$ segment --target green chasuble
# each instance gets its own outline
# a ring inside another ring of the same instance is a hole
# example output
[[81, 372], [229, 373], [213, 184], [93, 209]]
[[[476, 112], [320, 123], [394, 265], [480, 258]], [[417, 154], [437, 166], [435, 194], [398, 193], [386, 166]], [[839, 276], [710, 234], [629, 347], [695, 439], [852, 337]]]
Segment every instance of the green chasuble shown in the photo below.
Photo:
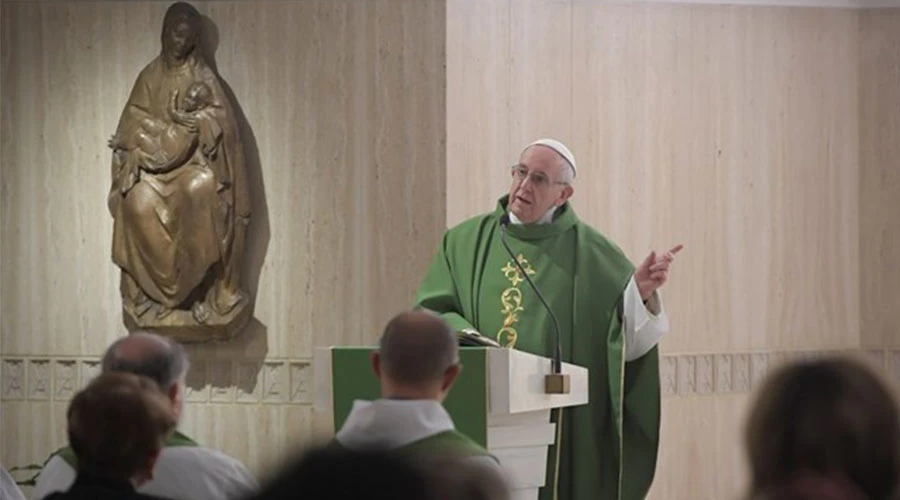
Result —
[[[541, 491], [541, 500], [641, 499], [646, 496], [655, 474], [659, 437], [660, 403], [658, 352], [655, 348], [638, 360], [625, 363], [624, 331], [621, 314], [624, 292], [635, 268], [619, 248], [602, 234], [580, 221], [568, 203], [562, 206], [550, 224], [508, 225], [507, 242], [559, 318], [564, 361], [589, 368], [589, 404], [554, 412], [554, 421], [563, 415], [557, 429], [557, 446], [550, 447], [546, 485]], [[440, 248], [419, 291], [416, 305], [439, 313], [458, 330], [472, 328], [505, 346], [552, 358], [553, 326], [548, 314], [500, 242], [500, 218], [506, 213], [508, 197], [501, 198], [495, 211], [466, 221], [446, 232]]]

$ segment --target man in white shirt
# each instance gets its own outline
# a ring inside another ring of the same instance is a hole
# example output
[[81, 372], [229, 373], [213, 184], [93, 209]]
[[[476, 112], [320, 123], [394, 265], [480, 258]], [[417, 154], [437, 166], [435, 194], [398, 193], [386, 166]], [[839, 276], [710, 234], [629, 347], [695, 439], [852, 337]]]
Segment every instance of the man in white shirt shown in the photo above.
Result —
[[379, 348], [372, 356], [372, 367], [382, 386], [382, 398], [375, 401], [355, 401], [350, 413], [335, 439], [338, 445], [355, 450], [374, 448], [393, 450], [421, 457], [456, 455], [500, 474], [499, 463], [484, 448], [456, 430], [452, 419], [442, 404], [461, 370], [456, 333], [451, 326], [437, 315], [429, 311], [414, 311], [399, 314], [389, 322], [381, 338]]
[[[141, 486], [138, 491], [145, 494], [179, 500], [228, 500], [242, 498], [257, 491], [258, 485], [256, 480], [242, 463], [220, 452], [200, 446], [179, 431], [167, 440], [165, 449], [161, 452], [152, 479]], [[190, 365], [182, 345], [163, 337], [148, 333], [135, 333], [118, 340], [109, 347], [102, 360], [102, 372], [128, 372], [152, 378], [171, 400], [176, 417], [180, 417], [183, 406], [184, 380]], [[40, 500], [54, 491], [66, 491], [74, 481], [76, 473], [75, 457], [70, 448], [63, 448], [50, 459], [38, 477], [33, 496], [33, 500]]]

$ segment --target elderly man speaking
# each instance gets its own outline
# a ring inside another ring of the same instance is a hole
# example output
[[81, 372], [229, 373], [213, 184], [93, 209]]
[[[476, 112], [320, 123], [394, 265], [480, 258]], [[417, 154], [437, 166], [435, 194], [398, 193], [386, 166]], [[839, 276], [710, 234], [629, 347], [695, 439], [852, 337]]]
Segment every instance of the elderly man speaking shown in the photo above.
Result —
[[501, 232], [506, 227], [506, 241], [524, 271], [544, 295], [558, 319], [564, 360], [590, 369], [590, 404], [556, 413], [558, 444], [551, 448], [542, 500], [642, 499], [647, 494], [654, 475], [658, 447], [660, 410], [658, 343], [669, 325], [657, 290], [667, 281], [669, 270], [680, 245], [664, 253], [652, 252], [636, 269], [616, 244], [579, 219], [569, 201], [573, 194], [577, 168], [573, 153], [558, 140], [541, 139], [527, 146], [511, 169], [512, 183], [508, 194], [500, 199], [494, 212], [467, 220], [447, 232], [417, 296], [417, 306], [439, 313], [458, 331], [472, 331], [495, 339], [503, 346], [550, 357], [556, 345], [551, 317], [502, 243]]

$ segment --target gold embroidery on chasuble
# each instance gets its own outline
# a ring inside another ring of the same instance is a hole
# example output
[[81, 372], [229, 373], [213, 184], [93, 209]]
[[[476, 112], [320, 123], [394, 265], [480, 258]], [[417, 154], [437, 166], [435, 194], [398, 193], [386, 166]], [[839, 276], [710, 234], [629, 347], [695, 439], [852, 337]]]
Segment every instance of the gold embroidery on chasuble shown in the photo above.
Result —
[[[519, 286], [525, 279], [515, 262], [510, 260], [501, 270], [511, 285], [502, 292], [501, 297], [502, 308], [500, 313], [504, 315], [503, 326], [497, 333], [497, 340], [503, 347], [514, 348], [517, 340], [517, 332], [514, 326], [519, 320], [518, 314], [524, 310], [522, 293]], [[521, 252], [517, 257], [518, 262], [528, 275], [532, 276], [537, 273]]]

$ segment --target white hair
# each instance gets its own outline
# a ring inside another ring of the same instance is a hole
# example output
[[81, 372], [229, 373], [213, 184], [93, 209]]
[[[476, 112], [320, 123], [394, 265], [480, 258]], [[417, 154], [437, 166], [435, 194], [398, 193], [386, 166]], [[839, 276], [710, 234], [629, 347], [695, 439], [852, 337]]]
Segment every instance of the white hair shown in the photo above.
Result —
[[565, 158], [559, 155], [561, 161], [566, 168], [563, 169], [562, 181], [568, 185], [573, 185], [576, 177], [575, 172], [573, 168]]

